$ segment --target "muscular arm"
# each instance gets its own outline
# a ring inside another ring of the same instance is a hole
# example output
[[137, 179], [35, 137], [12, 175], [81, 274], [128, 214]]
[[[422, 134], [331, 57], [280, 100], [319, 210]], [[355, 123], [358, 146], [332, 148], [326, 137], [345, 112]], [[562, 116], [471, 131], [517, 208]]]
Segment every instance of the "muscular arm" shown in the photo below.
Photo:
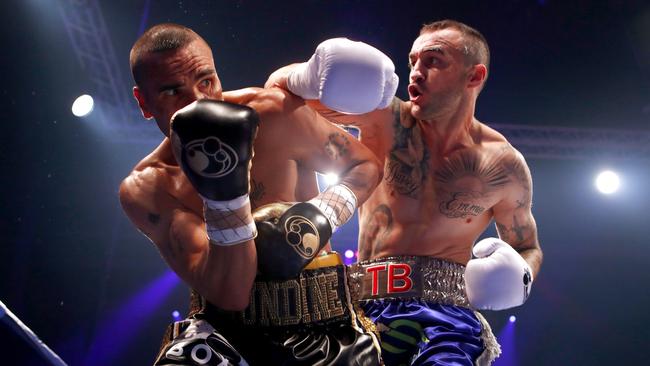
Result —
[[532, 181], [529, 169], [522, 155], [510, 147], [503, 163], [510, 181], [506, 188], [506, 195], [500, 202], [493, 207], [493, 212], [498, 234], [501, 239], [511, 245], [526, 261], [530, 266], [533, 272], [533, 276], [536, 277], [540, 269], [543, 258], [543, 254], [538, 240], [536, 223], [531, 211], [532, 203]]
[[242, 310], [247, 306], [251, 287], [256, 271], [256, 257], [254, 245], [252, 241], [243, 244], [226, 247], [222, 247], [209, 244], [203, 217], [177, 200], [160, 187], [160, 179], [154, 169], [148, 169], [143, 171], [135, 171], [122, 182], [120, 189], [120, 201], [125, 212], [138, 229], [142, 232], [156, 245], [164, 259], [175, 273], [189, 285], [194, 288], [213, 304], [227, 310]]
[[339, 182], [345, 185], [353, 191], [358, 200], [357, 204], [360, 205], [365, 202], [379, 182], [381, 175], [381, 165], [375, 155], [355, 138], [346, 131], [330, 123], [311, 109], [304, 107], [295, 111], [295, 123], [301, 125], [299, 141], [301, 145], [299, 149], [299, 163], [308, 169], [324, 173], [336, 173], [339, 177]]

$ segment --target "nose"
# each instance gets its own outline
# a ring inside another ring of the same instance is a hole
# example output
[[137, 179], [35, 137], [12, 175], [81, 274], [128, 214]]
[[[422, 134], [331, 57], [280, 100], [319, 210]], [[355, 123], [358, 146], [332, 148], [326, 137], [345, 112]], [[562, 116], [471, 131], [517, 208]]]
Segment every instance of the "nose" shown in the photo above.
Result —
[[424, 80], [424, 75], [421, 71], [421, 64], [419, 60], [417, 60], [410, 70], [409, 77], [411, 82], [415, 82]]

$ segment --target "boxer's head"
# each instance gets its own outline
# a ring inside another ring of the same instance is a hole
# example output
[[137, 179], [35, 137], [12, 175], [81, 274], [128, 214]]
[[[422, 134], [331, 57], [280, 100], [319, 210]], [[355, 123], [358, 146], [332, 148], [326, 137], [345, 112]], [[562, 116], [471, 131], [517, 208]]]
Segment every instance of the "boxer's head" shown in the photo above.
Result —
[[489, 63], [489, 49], [485, 38], [476, 30], [462, 23], [451, 20], [444, 20], [426, 24], [421, 28], [419, 36], [414, 42], [409, 55], [409, 64], [411, 68], [408, 91], [412, 105], [412, 113], [416, 118], [425, 119], [432, 117], [447, 110], [457, 110], [460, 104], [467, 100], [475, 101], [487, 78]]
[[135, 43], [130, 52], [130, 66], [136, 86], [132, 89], [145, 118], [154, 118], [163, 133], [169, 137], [169, 127], [171, 116], [179, 109], [198, 99], [206, 98], [222, 100], [222, 88], [215, 67], [211, 49], [203, 38], [190, 29], [176, 24], [167, 23], [157, 25], [147, 30]]

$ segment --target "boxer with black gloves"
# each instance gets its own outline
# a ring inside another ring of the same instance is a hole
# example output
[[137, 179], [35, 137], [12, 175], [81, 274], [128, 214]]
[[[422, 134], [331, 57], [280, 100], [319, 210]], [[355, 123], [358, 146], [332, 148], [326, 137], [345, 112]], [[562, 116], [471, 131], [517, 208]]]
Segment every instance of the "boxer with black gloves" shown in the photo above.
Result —
[[[385, 168], [382, 181], [360, 210], [359, 263], [350, 268], [350, 285], [352, 296], [359, 300], [366, 314], [376, 325], [381, 335], [383, 360], [388, 365], [470, 365], [491, 363], [499, 353], [499, 347], [489, 325], [477, 310], [499, 310], [521, 305], [527, 300], [541, 266], [543, 256], [537, 236], [537, 227], [532, 214], [532, 178], [524, 157], [499, 133], [475, 117], [476, 101], [487, 79], [490, 54], [487, 41], [477, 30], [457, 21], [445, 20], [423, 25], [409, 52], [408, 102], [394, 99], [391, 107], [353, 116], [334, 111], [336, 104], [319, 94], [318, 79], [309, 76], [314, 65], [328, 59], [319, 56], [307, 63], [287, 66], [272, 74], [266, 84], [279, 86], [309, 100], [309, 105], [333, 122], [358, 127], [362, 143], [372, 149]], [[499, 238], [487, 238], [473, 245], [491, 222], [495, 222]], [[381, 99], [381, 85], [372, 99]]]
[[[322, 295], [314, 297], [306, 294], [303, 320], [314, 326], [309, 335], [302, 333], [291, 339], [307, 337], [316, 344], [322, 339], [341, 348], [321, 348], [308, 359], [337, 360], [333, 364], [346, 364], [351, 358], [368, 365], [379, 363], [379, 353], [372, 336], [356, 324], [345, 294], [344, 267], [317, 254], [330, 248], [327, 242], [332, 231], [349, 219], [357, 206], [365, 201], [378, 182], [381, 173], [377, 158], [353, 137], [315, 113], [301, 98], [279, 88], [250, 88], [222, 93], [210, 46], [192, 30], [176, 24], [160, 24], [149, 29], [135, 42], [130, 55], [131, 68], [136, 85], [132, 90], [145, 118], [154, 119], [165, 138], [154, 151], [138, 163], [120, 187], [120, 200], [125, 211], [135, 226], [153, 242], [166, 262], [194, 291], [193, 310], [189, 317], [170, 326], [155, 365], [241, 365], [270, 364], [297, 364], [302, 357], [294, 353], [284, 334], [270, 340], [258, 332], [244, 333], [250, 338], [256, 337], [271, 354], [259, 361], [255, 350], [238, 353], [239, 347], [222, 329], [225, 325], [214, 321], [217, 313], [249, 310], [259, 261], [261, 265], [259, 287], [268, 284], [264, 276], [272, 275], [264, 251], [285, 253], [275, 257], [276, 265], [292, 268], [280, 276], [292, 278], [287, 284], [308, 287]], [[250, 216], [259, 207], [280, 202], [297, 202], [282, 219], [284, 227], [268, 231], [261, 223], [265, 218]], [[315, 172], [334, 173], [340, 176], [340, 183], [319, 194]], [[319, 239], [306, 235], [308, 227], [314, 229]], [[333, 334], [324, 325], [336, 321]], [[287, 313], [284, 321], [297, 318]], [[241, 321], [234, 329], [244, 331]], [[252, 220], [260, 224], [259, 232]], [[345, 348], [344, 357], [337, 352]], [[322, 302], [323, 295], [331, 301]], [[263, 236], [273, 233], [268, 240]]]
[[[357, 319], [357, 310], [350, 299], [347, 277], [347, 270], [338, 254], [331, 253], [315, 257], [327, 243], [331, 234], [348, 221], [370, 192], [364, 192], [360, 197], [355, 182], [359, 177], [353, 169], [343, 173], [339, 182], [305, 202], [292, 202], [272, 203], [259, 208], [253, 213], [258, 229], [256, 241], [259, 274], [254, 284], [248, 307], [243, 312], [223, 312], [198, 299], [192, 313], [208, 316], [213, 324], [220, 324], [220, 330], [252, 365], [365, 365], [372, 366], [380, 364], [379, 346], [375, 336]], [[293, 74], [303, 90], [308, 90], [348, 113], [358, 113], [387, 107], [398, 85], [392, 62], [383, 54], [367, 44], [339, 38], [325, 41], [318, 46], [310, 64], [301, 71]], [[346, 153], [348, 135], [342, 130], [331, 137], [328, 150], [338, 156]], [[354, 85], [354, 93], [349, 92]]]

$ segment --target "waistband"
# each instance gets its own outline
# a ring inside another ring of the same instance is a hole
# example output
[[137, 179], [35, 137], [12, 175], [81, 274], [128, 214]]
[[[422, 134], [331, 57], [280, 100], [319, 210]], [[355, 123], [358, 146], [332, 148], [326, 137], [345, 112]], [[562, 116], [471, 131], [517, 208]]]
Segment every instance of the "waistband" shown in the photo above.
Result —
[[204, 302], [202, 313], [212, 317], [221, 318], [225, 317], [244, 326], [257, 327], [275, 327], [308, 326], [318, 324], [326, 324], [350, 319], [350, 304], [348, 300], [346, 278], [346, 267], [341, 265], [303, 270], [297, 278], [279, 281], [256, 280], [252, 289], [248, 306], [244, 311], [238, 312], [223, 311]]
[[351, 265], [349, 269], [348, 278], [351, 297], [352, 301], [379, 299], [417, 298], [446, 305], [452, 305], [470, 308], [465, 289], [464, 275], [465, 267], [457, 263], [450, 262], [435, 258], [422, 256], [393, 256], [364, 261]]

